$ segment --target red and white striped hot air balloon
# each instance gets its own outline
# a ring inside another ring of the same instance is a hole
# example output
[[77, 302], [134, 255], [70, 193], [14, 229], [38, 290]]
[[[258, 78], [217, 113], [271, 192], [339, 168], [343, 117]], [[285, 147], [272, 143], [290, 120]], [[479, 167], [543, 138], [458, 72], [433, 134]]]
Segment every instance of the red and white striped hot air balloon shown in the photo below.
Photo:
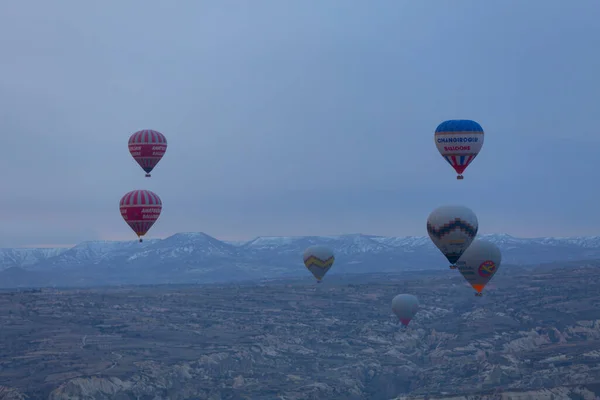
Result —
[[148, 190], [134, 190], [124, 195], [120, 201], [120, 211], [122, 216], [125, 221], [138, 236], [141, 243], [142, 238], [154, 224], [159, 217], [162, 209], [162, 202], [158, 195]]
[[162, 133], [152, 130], [141, 130], [131, 135], [129, 139], [128, 146], [131, 155], [146, 173], [146, 177], [151, 177], [150, 173], [156, 166], [165, 154], [167, 147], [167, 141], [165, 137]]

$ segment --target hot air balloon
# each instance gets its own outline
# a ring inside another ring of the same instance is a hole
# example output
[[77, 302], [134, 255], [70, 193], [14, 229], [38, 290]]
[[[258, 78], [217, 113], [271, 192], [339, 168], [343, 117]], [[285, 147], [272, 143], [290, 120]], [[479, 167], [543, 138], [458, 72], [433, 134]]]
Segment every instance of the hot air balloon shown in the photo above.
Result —
[[124, 195], [120, 201], [120, 211], [124, 220], [139, 237], [139, 242], [142, 242], [142, 238], [154, 224], [159, 217], [162, 209], [162, 202], [158, 195], [148, 190], [134, 190]]
[[335, 260], [335, 258], [332, 250], [324, 246], [311, 246], [304, 252], [303, 257], [304, 263], [307, 269], [312, 273], [319, 283], [332, 266]]
[[477, 122], [470, 120], [449, 120], [441, 123], [437, 128], [434, 135], [435, 143], [439, 152], [454, 169], [458, 175], [456, 179], [464, 179], [462, 174], [467, 167], [475, 158], [481, 150], [484, 140], [484, 132], [481, 126]]
[[499, 248], [492, 243], [481, 240], [475, 240], [463, 254], [457, 264], [459, 271], [467, 281], [476, 291], [476, 296], [482, 296], [482, 291], [486, 285], [496, 273], [501, 263], [501, 253]]
[[427, 230], [430, 237], [435, 246], [441, 251], [451, 264], [450, 269], [456, 269], [454, 265], [465, 251], [471, 244], [475, 237], [478, 231], [478, 220], [473, 211], [466, 207], [462, 206], [443, 206], [434, 210], [429, 216], [427, 220]]
[[417, 298], [413, 295], [409, 294], [399, 294], [393, 298], [392, 303], [392, 309], [393, 311], [399, 319], [403, 326], [407, 326], [418, 311], [419, 307], [419, 302]]
[[133, 157], [146, 173], [145, 177], [151, 177], [150, 173], [155, 167], [165, 154], [167, 147], [167, 141], [165, 137], [162, 133], [152, 130], [141, 130], [131, 135], [128, 143], [129, 151]]

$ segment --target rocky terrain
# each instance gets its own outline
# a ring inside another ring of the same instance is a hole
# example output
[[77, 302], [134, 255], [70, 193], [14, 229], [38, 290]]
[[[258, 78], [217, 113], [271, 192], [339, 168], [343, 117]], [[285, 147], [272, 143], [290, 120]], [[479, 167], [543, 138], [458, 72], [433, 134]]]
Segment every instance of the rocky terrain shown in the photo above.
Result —
[[[506, 267], [500, 270], [482, 297], [478, 299], [456, 271], [447, 270], [327, 277], [321, 285], [314, 284], [311, 278], [244, 285], [175, 285], [85, 289], [0, 291], [0, 399], [287, 399], [597, 399], [600, 392], [600, 268], [595, 266], [543, 267], [535, 268]], [[392, 296], [403, 292], [417, 294], [423, 307], [407, 329], [400, 328], [390, 310]]]
[[[49, 286], [74, 287], [113, 285], [191, 283], [210, 283], [279, 278], [302, 277], [307, 275], [302, 263], [302, 254], [309, 245], [322, 244], [331, 247], [336, 254], [336, 263], [328, 275], [374, 272], [394, 272], [414, 270], [436, 270], [448, 263], [428, 237], [387, 237], [357, 234], [334, 236], [280, 237], [260, 237], [247, 242], [235, 243], [221, 241], [204, 233], [179, 233], [164, 239], [152, 239], [139, 243], [135, 240], [123, 242], [109, 241], [85, 242], [68, 249], [0, 249], [0, 288]], [[504, 234], [492, 234], [477, 236], [499, 245], [503, 255], [503, 264], [528, 265], [551, 262], [563, 262], [600, 259], [600, 237], [548, 238], [523, 239]]]

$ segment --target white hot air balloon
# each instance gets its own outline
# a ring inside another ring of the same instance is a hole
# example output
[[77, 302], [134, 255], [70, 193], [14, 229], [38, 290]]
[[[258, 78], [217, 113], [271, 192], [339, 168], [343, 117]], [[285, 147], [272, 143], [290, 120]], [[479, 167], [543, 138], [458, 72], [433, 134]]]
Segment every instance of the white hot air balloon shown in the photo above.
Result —
[[303, 253], [303, 260], [306, 267], [314, 276], [319, 284], [325, 275], [332, 266], [335, 260], [335, 258], [332, 250], [325, 246], [311, 246]]
[[462, 206], [443, 206], [432, 211], [427, 220], [427, 230], [430, 237], [435, 246], [441, 251], [451, 264], [450, 269], [456, 269], [454, 265], [469, 246], [475, 238], [478, 231], [478, 220], [473, 211], [466, 207]]
[[482, 291], [495, 274], [500, 266], [502, 257], [500, 249], [494, 244], [490, 242], [481, 240], [475, 240], [463, 254], [457, 263], [457, 266], [460, 272], [467, 281], [476, 291], [476, 296], [482, 296]]
[[484, 141], [484, 132], [481, 126], [477, 122], [470, 120], [449, 120], [441, 123], [436, 129], [434, 136], [435, 143], [438, 150], [443, 157], [455, 170], [457, 174], [457, 179], [463, 179], [463, 172], [481, 151]]
[[392, 310], [402, 324], [405, 328], [415, 316], [419, 309], [419, 302], [417, 298], [413, 295], [409, 294], [399, 294], [393, 298], [392, 303]]

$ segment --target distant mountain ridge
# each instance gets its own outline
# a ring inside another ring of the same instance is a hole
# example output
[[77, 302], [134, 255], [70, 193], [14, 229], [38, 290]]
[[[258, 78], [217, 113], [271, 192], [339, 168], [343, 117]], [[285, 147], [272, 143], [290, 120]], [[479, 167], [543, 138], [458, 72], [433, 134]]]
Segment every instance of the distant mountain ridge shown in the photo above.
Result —
[[[28, 248], [0, 249], [0, 287], [46, 284], [59, 285], [97, 285], [208, 282], [300, 276], [307, 274], [302, 265], [302, 253], [310, 245], [321, 244], [330, 246], [336, 254], [336, 263], [329, 274], [367, 272], [390, 272], [406, 270], [433, 269], [447, 266], [447, 262], [426, 236], [392, 237], [358, 234], [331, 236], [261, 237], [245, 242], [226, 242], [201, 232], [197, 233], [179, 233], [163, 239], [150, 239], [140, 243], [136, 241], [91, 241], [81, 243], [71, 248], [41, 249]], [[504, 264], [534, 264], [554, 262], [600, 259], [600, 236], [557, 238], [518, 238], [505, 234], [486, 234], [477, 237], [497, 244], [502, 251]]]

